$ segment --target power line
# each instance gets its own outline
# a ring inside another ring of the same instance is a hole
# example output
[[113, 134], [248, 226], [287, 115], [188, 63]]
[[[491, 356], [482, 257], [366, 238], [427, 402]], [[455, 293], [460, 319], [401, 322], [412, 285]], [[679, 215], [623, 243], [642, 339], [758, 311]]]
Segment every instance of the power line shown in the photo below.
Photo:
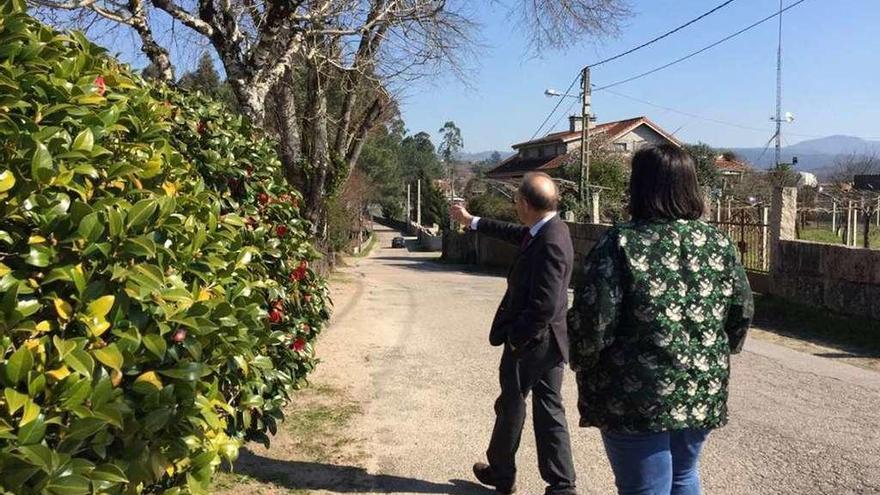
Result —
[[[561, 95], [556, 104], [532, 136], [529, 141], [534, 140], [553, 116], [558, 108], [560, 107], [564, 99]], [[578, 74], [574, 79], [567, 89], [565, 90], [564, 95], [568, 94], [577, 82], [580, 77]], [[555, 127], [555, 123], [553, 127]]]
[[606, 90], [608, 93], [640, 103], [664, 110], [690, 117], [695, 119], [702, 120], [732, 127], [764, 133], [768, 130], [725, 121], [692, 113], [661, 105], [635, 97], [610, 90]]
[[[669, 36], [705, 18], [730, 4], [736, 0], [728, 0], [693, 19], [651, 40], [640, 45], [618, 54], [593, 63], [588, 67], [595, 67], [623, 57], [648, 46]], [[559, 100], [529, 140], [533, 140], [542, 131], [561, 105], [562, 99]], [[568, 94], [578, 81], [580, 76], [578, 74], [563, 94]]]
[[736, 0], [728, 0], [699, 16], [647, 42], [621, 53], [604, 59], [589, 65], [592, 68], [623, 57], [648, 46], [669, 36], [695, 23], [725, 7]]
[[794, 3], [728, 36], [720, 40], [682, 57], [671, 62], [635, 76], [612, 83], [595, 89], [594, 91], [600, 91], [620, 85], [642, 78], [660, 71], [684, 61], [702, 53], [742, 34], [780, 15], [786, 11], [795, 7], [807, 0], [799, 0]]
[[[667, 106], [659, 104], [612, 90], [606, 90], [608, 93], [643, 104], [696, 119], [736, 128], [758, 132], [765, 133], [769, 130], [757, 127], [754, 127], [739, 123], [736, 123], [693, 113]], [[809, 138], [820, 138], [827, 137], [827, 135], [819, 135], [790, 132], [785, 133], [790, 136]], [[867, 141], [880, 140], [880, 137], [860, 136], [850, 136]], [[775, 135], [770, 138], [770, 143], [775, 137]]]

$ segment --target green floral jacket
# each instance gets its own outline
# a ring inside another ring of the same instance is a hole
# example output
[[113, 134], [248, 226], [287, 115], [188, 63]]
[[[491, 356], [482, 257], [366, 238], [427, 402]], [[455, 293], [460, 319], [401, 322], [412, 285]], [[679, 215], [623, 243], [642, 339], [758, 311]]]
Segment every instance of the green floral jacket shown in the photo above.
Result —
[[583, 285], [576, 289], [574, 303], [568, 314], [572, 367], [578, 375], [580, 426], [594, 426], [607, 431], [626, 433], [656, 432], [692, 428], [716, 428], [726, 424], [730, 354], [741, 351], [753, 314], [753, 301], [750, 287], [736, 249], [724, 234], [704, 222], [679, 220], [666, 222], [635, 222], [611, 228], [590, 254], [584, 268]]

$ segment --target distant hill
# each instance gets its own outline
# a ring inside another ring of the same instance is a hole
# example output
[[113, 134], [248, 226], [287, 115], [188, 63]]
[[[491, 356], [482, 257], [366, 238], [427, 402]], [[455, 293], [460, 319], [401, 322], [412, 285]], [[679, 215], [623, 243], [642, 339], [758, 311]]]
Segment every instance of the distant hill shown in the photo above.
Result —
[[[870, 141], [851, 136], [836, 135], [804, 141], [782, 148], [782, 161], [789, 164], [796, 155], [798, 159], [797, 169], [814, 172], [822, 176], [833, 168], [837, 159], [843, 155], [880, 153], [880, 141]], [[758, 169], [766, 169], [774, 166], [775, 152], [772, 145], [765, 148], [737, 148], [731, 149]]]
[[[494, 149], [489, 151], [476, 152], [474, 153], [460, 152], [456, 155], [456, 159], [465, 162], [473, 162], [475, 163], [490, 159], [492, 155], [497, 152]], [[511, 151], [497, 151], [500, 155], [502, 160], [511, 156], [515, 153]]]

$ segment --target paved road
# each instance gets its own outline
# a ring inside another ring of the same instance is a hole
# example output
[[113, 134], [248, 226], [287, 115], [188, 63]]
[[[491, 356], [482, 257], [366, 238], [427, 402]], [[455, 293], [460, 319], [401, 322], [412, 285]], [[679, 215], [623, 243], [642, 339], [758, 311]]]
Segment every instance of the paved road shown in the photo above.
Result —
[[[496, 395], [499, 349], [488, 346], [487, 331], [496, 305], [504, 290], [504, 278], [437, 263], [433, 254], [388, 249], [393, 231], [379, 230], [380, 249], [343, 273], [346, 280], [335, 294], [337, 313], [318, 350], [324, 361], [322, 375], [332, 374], [365, 403], [364, 415], [354, 425], [364, 439], [370, 487], [340, 486], [332, 491], [396, 493], [487, 493], [471, 483], [470, 464], [482, 459], [493, 420], [492, 405]], [[880, 494], [880, 374], [755, 340], [750, 340], [744, 353], [734, 358], [730, 425], [712, 434], [703, 459], [704, 492], [708, 494]], [[579, 490], [586, 494], [613, 494], [613, 481], [596, 429], [572, 429]], [[536, 466], [533, 434], [529, 422], [519, 457], [521, 494], [538, 494], [544, 491]], [[574, 375], [567, 374], [564, 391], [570, 424], [576, 424]]]

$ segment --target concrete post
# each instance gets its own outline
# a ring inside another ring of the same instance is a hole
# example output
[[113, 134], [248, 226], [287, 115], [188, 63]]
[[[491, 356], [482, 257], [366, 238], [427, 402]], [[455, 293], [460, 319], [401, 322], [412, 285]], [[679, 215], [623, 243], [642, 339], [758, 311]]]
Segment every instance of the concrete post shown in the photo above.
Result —
[[422, 223], [421, 218], [421, 178], [417, 182], [417, 187], [416, 210], [416, 223], [421, 226]]
[[762, 220], [763, 226], [761, 230], [762, 232], [762, 267], [764, 271], [768, 271], [770, 266], [769, 245], [769, 228], [770, 208], [765, 205], [762, 209]]
[[721, 200], [719, 197], [716, 201], [716, 220], [719, 224], [722, 220], [722, 215]]
[[405, 223], [405, 227], [408, 233], [410, 229], [411, 219], [411, 185], [407, 183], [407, 198], [406, 202]]
[[599, 194], [601, 193], [597, 190], [591, 192], [590, 196], [591, 198], [591, 219], [592, 223], [597, 224], [601, 223], [600, 212]]
[[832, 205], [832, 230], [836, 236], [837, 234], [837, 202], [833, 200]]
[[779, 251], [778, 244], [781, 240], [796, 240], [797, 206], [797, 188], [789, 187], [776, 188], [773, 193], [769, 222], [770, 226], [770, 263], [771, 273], [775, 272], [780, 260], [778, 258]]

